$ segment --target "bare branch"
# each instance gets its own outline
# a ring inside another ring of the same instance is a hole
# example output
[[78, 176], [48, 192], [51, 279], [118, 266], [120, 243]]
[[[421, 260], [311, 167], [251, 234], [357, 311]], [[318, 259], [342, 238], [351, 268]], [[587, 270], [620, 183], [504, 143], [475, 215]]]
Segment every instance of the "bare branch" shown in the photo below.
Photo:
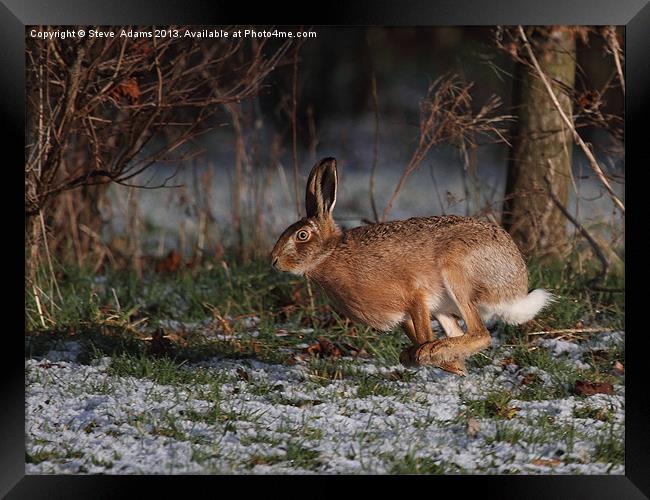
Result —
[[[268, 74], [280, 64], [291, 42], [286, 42], [273, 51], [263, 51], [264, 44], [258, 44], [250, 55], [242, 56], [242, 40], [215, 40], [210, 42], [169, 38], [164, 40], [56, 40], [29, 39], [25, 54], [34, 63], [27, 66], [27, 101], [28, 137], [25, 158], [26, 189], [25, 210], [28, 217], [38, 214], [48, 202], [61, 193], [88, 184], [92, 185], [110, 182], [124, 183], [158, 161], [169, 160], [172, 153], [212, 128], [211, 119], [225, 104], [238, 102], [255, 94]], [[163, 147], [151, 148], [161, 138]]]
[[621, 61], [622, 54], [622, 50], [618, 41], [615, 26], [607, 26], [604, 30], [604, 37], [613, 56], [623, 95], [625, 95], [625, 79], [624, 79]]
[[[547, 185], [550, 198], [556, 206], [562, 213], [576, 228], [580, 233], [589, 243], [601, 264], [601, 271], [593, 278], [589, 282], [589, 286], [595, 286], [605, 277], [609, 267], [609, 263], [602, 250], [596, 241], [584, 227], [569, 212], [559, 199], [553, 190], [552, 183], [545, 174], [544, 179]], [[552, 168], [551, 159], [548, 160], [550, 170]]]
[[548, 93], [556, 109], [564, 122], [573, 135], [575, 141], [581, 148], [585, 154], [592, 168], [601, 182], [605, 187], [614, 203], [625, 213], [625, 207], [614, 191], [595, 158], [590, 147], [586, 144], [578, 133], [572, 122], [567, 116], [563, 110], [548, 80], [548, 78], [541, 68], [522, 26], [518, 25], [518, 30], [527, 52], [529, 58]]
[[292, 160], [294, 183], [294, 194], [296, 206], [296, 213], [299, 218], [300, 216], [300, 205], [298, 170], [297, 135], [297, 120], [298, 66], [298, 57], [301, 44], [297, 44], [294, 48], [293, 57], [292, 90], [291, 126], [292, 134]]
[[428, 89], [427, 97], [420, 104], [420, 132], [418, 144], [402, 174], [389, 200], [382, 217], [383, 222], [387, 220], [395, 200], [407, 179], [418, 167], [434, 145], [446, 143], [461, 147], [465, 144], [474, 145], [476, 137], [480, 135], [489, 137], [496, 136], [497, 141], [505, 141], [503, 125], [514, 117], [507, 115], [493, 116], [494, 112], [502, 103], [495, 95], [491, 97], [477, 113], [473, 112], [470, 90], [474, 84], [460, 81], [455, 75], [439, 77]]
[[375, 123], [374, 139], [373, 154], [373, 160], [370, 178], [370, 199], [373, 216], [375, 222], [379, 222], [379, 218], [375, 200], [375, 175], [378, 164], [379, 150], [379, 115], [376, 76], [373, 68], [371, 83]]

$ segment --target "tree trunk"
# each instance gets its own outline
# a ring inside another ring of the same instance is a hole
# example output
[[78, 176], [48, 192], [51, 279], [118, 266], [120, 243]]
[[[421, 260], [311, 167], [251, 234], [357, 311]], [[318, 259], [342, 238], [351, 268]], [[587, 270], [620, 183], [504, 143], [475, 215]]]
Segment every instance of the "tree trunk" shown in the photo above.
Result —
[[[503, 215], [503, 224], [526, 256], [534, 255], [544, 259], [562, 258], [568, 249], [566, 220], [549, 195], [547, 179], [561, 202], [566, 206], [568, 200], [573, 143], [571, 135], [534, 69], [518, 63], [515, 85], [514, 105], [518, 115], [517, 128], [509, 164]], [[538, 50], [537, 56], [542, 69], [552, 83], [553, 89], [564, 112], [572, 119], [572, 93], [575, 79], [575, 37], [571, 31], [558, 27], [551, 29], [549, 35], [542, 41], [543, 50]]]

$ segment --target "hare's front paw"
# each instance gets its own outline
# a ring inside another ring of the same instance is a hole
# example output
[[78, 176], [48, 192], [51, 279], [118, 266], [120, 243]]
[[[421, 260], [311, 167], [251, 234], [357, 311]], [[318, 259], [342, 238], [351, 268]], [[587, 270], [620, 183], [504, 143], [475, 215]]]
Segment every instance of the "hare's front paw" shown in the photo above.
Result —
[[453, 373], [460, 376], [466, 376], [467, 374], [466, 368], [463, 360], [459, 359], [443, 362], [438, 365], [438, 367], [448, 372]]
[[404, 349], [400, 354], [399, 359], [401, 364], [408, 368], [413, 368], [424, 365], [434, 366], [446, 371], [461, 376], [467, 375], [464, 360], [456, 357], [449, 357], [453, 354], [449, 352], [450, 346], [445, 344], [443, 340], [428, 342], [419, 346], [410, 346]]
[[414, 356], [416, 365], [429, 365], [436, 366], [446, 371], [462, 376], [466, 376], [465, 360], [458, 356], [457, 350], [454, 345], [450, 344], [446, 338], [425, 343], [417, 348]]

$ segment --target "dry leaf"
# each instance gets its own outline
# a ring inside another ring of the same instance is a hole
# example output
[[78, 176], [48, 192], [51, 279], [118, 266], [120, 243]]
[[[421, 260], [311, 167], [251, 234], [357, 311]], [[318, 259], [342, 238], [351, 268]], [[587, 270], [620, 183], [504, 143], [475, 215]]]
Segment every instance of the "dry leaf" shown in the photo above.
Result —
[[328, 340], [324, 338], [319, 338], [317, 342], [307, 347], [304, 351], [305, 354], [312, 356], [318, 356], [322, 358], [326, 357], [337, 358], [341, 357], [342, 353], [341, 349], [337, 346]]
[[613, 366], [613, 370], [617, 373], [622, 375], [625, 373], [625, 369], [624, 364], [617, 360], [614, 364]]
[[257, 341], [251, 341], [250, 343], [250, 347], [254, 354], [260, 354], [263, 350], [263, 346]]
[[467, 422], [467, 426], [466, 431], [468, 436], [473, 437], [475, 437], [481, 429], [481, 425], [479, 421], [473, 417], [470, 417]]
[[222, 261], [225, 254], [225, 250], [223, 246], [220, 243], [216, 243], [215, 247], [214, 256], [213, 255], [214, 260], [218, 261]]
[[298, 284], [294, 289], [291, 294], [291, 297], [295, 304], [296, 303], [300, 303], [302, 300], [302, 294], [303, 296], [302, 289], [302, 284]]
[[508, 407], [499, 410], [498, 413], [501, 417], [508, 419], [511, 419], [522, 409], [518, 407]]
[[122, 81], [113, 89], [111, 93], [114, 98], [119, 100], [123, 97], [127, 97], [132, 103], [136, 103], [139, 99], [141, 93], [139, 87], [136, 77], [131, 77]]
[[166, 338], [182, 347], [187, 347], [188, 343], [187, 338], [186, 339], [187, 332], [184, 331], [176, 333], [177, 332], [171, 332], [166, 335]]
[[159, 260], [156, 264], [156, 272], [163, 274], [167, 274], [176, 272], [179, 268], [181, 264], [182, 260], [181, 255], [175, 250], [171, 250], [165, 258]]
[[37, 365], [41, 368], [48, 369], [53, 367], [57, 367], [60, 365], [56, 363], [52, 363], [48, 361], [44, 361]]
[[348, 343], [344, 343], [340, 345], [340, 347], [346, 350], [348, 355], [355, 357], [362, 356], [365, 352], [363, 348], [359, 349], [352, 345]]
[[322, 401], [318, 400], [303, 400], [296, 406], [299, 408], [305, 408], [309, 407], [316, 406], [323, 403]]
[[514, 359], [511, 357], [506, 357], [501, 361], [501, 365], [504, 369], [507, 366], [512, 364], [515, 365]]
[[528, 385], [535, 382], [539, 380], [539, 378], [536, 374], [532, 373], [525, 374], [521, 382], [521, 385]]
[[590, 396], [596, 394], [606, 394], [610, 395], [614, 394], [613, 385], [609, 383], [603, 382], [590, 382], [578, 380], [575, 384], [574, 390], [576, 394], [586, 396]]
[[169, 353], [172, 347], [172, 343], [167, 337], [165, 331], [161, 328], [159, 328], [154, 331], [152, 335], [151, 342], [148, 347], [148, 351], [150, 355], [157, 356], [163, 356]]
[[609, 356], [609, 352], [607, 350], [601, 349], [593, 349], [589, 351], [589, 352], [595, 360], [601, 360], [605, 361], [607, 360]]
[[131, 50], [133, 53], [146, 55], [150, 53], [151, 52], [151, 48], [150, 43], [147, 39], [142, 39], [137, 42], [133, 44]]
[[599, 409], [597, 413], [596, 414], [596, 418], [603, 421], [607, 420], [609, 416], [610, 415], [608, 411], [604, 409]]
[[321, 351], [321, 344], [318, 342], [315, 343], [310, 345], [306, 348], [305, 348], [303, 352], [308, 355], [311, 356], [316, 356], [320, 355]]
[[561, 460], [557, 459], [543, 459], [539, 458], [541, 459], [535, 459], [531, 461], [531, 464], [542, 466], [552, 467], [562, 464]]
[[251, 381], [250, 380], [250, 377], [248, 373], [243, 369], [244, 368], [238, 367], [236, 371], [239, 378], [244, 381], [247, 382]]

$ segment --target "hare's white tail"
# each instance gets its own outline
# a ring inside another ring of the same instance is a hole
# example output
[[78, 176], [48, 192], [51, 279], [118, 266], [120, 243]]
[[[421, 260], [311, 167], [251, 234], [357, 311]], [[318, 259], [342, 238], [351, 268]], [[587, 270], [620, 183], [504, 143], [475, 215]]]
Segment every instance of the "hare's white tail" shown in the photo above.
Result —
[[548, 291], [541, 289], [536, 289], [521, 298], [506, 302], [490, 307], [492, 314], [498, 317], [508, 324], [520, 324], [528, 321], [535, 317], [538, 312], [548, 305], [554, 300], [554, 296]]

